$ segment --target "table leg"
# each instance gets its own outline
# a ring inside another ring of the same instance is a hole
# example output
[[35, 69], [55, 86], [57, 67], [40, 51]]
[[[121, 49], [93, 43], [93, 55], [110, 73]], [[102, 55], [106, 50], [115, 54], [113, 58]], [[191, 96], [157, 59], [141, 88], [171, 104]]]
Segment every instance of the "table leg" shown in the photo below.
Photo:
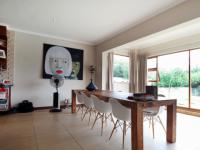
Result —
[[72, 91], [72, 100], [71, 111], [72, 113], [76, 113], [76, 95], [73, 89]]
[[176, 102], [175, 102], [171, 105], [167, 105], [167, 141], [171, 143], [177, 142], [176, 141]]
[[131, 129], [131, 139], [132, 149], [130, 150], [143, 150], [143, 106], [141, 104], [137, 103], [133, 103], [131, 109], [131, 126], [132, 124]]

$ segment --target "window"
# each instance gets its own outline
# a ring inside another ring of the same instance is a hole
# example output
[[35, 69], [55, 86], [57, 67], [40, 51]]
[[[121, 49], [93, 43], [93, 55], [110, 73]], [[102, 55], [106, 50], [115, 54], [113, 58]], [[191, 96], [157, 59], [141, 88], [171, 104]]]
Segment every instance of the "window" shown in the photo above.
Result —
[[155, 58], [151, 58], [147, 60], [147, 73], [148, 85], [155, 85], [159, 80], [159, 74], [157, 66], [157, 57], [153, 57]]
[[190, 66], [191, 72], [190, 76], [191, 78], [191, 108], [200, 109], [200, 60], [199, 62], [200, 56], [200, 49], [196, 49], [198, 50], [192, 50], [190, 53], [190, 59], [191, 61]]
[[183, 52], [166, 55], [160, 56], [158, 58], [158, 67], [160, 74], [160, 80], [158, 83], [158, 90], [159, 94], [162, 94], [170, 98], [177, 98], [177, 104], [178, 106], [187, 107], [189, 106], [189, 100], [188, 102], [189, 96], [189, 82], [188, 78], [189, 74], [189, 52], [187, 51], [185, 52]]
[[189, 50], [187, 51], [170, 54], [159, 56], [153, 58], [149, 58], [147, 61], [147, 78], [148, 84], [153, 85], [157, 85], [158, 87], [158, 94], [162, 94], [169, 98], [176, 98], [177, 100], [177, 105], [181, 107], [200, 109], [200, 60], [199, 62], [200, 54], [200, 49], [196, 49], [194, 50]]
[[113, 66], [113, 90], [116, 91], [121, 91], [128, 92], [129, 90], [129, 57], [125, 56], [118, 55], [114, 55]]

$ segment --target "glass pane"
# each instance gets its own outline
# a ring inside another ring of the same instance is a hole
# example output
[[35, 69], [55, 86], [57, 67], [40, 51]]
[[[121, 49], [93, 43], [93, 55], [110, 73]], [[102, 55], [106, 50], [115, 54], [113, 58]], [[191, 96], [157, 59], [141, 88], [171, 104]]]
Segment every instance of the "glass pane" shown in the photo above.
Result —
[[151, 59], [147, 59], [147, 68], [156, 68], [156, 58], [149, 58]]
[[148, 75], [148, 81], [156, 81], [157, 75], [157, 71], [148, 71], [147, 77]]
[[191, 58], [190, 56], [191, 60], [191, 88], [192, 86], [191, 93], [191, 108], [193, 108], [200, 109], [200, 49], [196, 50], [191, 51]]
[[169, 98], [176, 98], [177, 100], [177, 105], [180, 106], [185, 107], [189, 107], [189, 80], [188, 76], [189, 72], [189, 51], [185, 51], [187, 52], [183, 52], [172, 54], [161, 56], [158, 57], [158, 67], [160, 75], [160, 81], [158, 84], [158, 93], [161, 94], [162, 94]]
[[156, 83], [154, 82], [150, 82], [152, 81], [156, 81], [157, 79], [157, 71], [150, 70], [152, 71], [148, 70], [149, 69], [156, 68], [157, 66], [157, 58], [149, 58], [151, 59], [147, 59], [147, 81], [147, 85], [156, 85]]
[[121, 91], [128, 92], [129, 90], [129, 57], [117, 55], [114, 55], [113, 66], [113, 90], [116, 91]]

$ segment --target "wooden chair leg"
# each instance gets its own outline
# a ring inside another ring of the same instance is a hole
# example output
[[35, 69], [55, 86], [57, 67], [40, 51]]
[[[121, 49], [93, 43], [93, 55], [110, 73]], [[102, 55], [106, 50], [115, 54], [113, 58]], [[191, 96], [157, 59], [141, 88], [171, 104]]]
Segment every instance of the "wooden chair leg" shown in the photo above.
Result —
[[81, 108], [81, 106], [78, 106], [78, 107], [77, 114]]
[[92, 109], [90, 109], [89, 112], [89, 118], [88, 125], [89, 125], [91, 117]]
[[109, 140], [110, 140], [112, 136], [114, 131], [116, 128], [117, 124], [119, 120], [117, 120], [114, 125], [113, 129], [110, 135]]
[[91, 129], [93, 129], [96, 122], [98, 118], [99, 114], [99, 112], [98, 112], [95, 118], [95, 120], [93, 124]]
[[123, 124], [123, 133], [122, 146], [124, 150], [125, 135], [126, 133], [126, 121], [124, 121]]
[[105, 113], [104, 116], [105, 124], [107, 127], [107, 123], [108, 115], [107, 117]]
[[104, 118], [104, 114], [105, 116], [104, 112], [102, 115], [102, 119], [101, 130], [101, 137], [103, 134], [103, 130]]
[[149, 117], [148, 121], [149, 119], [149, 129], [151, 126], [151, 117]]
[[88, 112], [88, 108], [87, 108], [83, 116], [82, 120], [83, 120]]
[[157, 116], [162, 127], [166, 134], [166, 130], [161, 120], [160, 116]]
[[130, 127], [131, 129], [131, 123], [130, 121], [127, 125], [126, 130], [126, 134], [128, 130]]
[[112, 113], [110, 115], [111, 117], [111, 121], [113, 122], [113, 126], [115, 124], [114, 119]]
[[85, 106], [81, 105], [81, 117], [83, 115], [84, 107]]
[[155, 118], [151, 117], [152, 123], [152, 127], [153, 137], [154, 139], [154, 119]]

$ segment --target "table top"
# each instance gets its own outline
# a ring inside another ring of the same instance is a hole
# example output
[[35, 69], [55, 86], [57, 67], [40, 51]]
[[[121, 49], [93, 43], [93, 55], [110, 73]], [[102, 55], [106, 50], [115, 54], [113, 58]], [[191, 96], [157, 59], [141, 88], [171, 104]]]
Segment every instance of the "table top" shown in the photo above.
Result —
[[149, 100], [142, 99], [138, 100], [137, 98], [137, 100], [133, 98], [134, 99], [128, 99], [129, 96], [133, 96], [133, 93], [121, 92], [112, 91], [104, 90], [86, 91], [88, 90], [73, 90], [76, 91], [81, 91], [85, 92], [88, 96], [93, 94], [93, 95], [97, 96], [102, 100], [107, 101], [110, 99], [108, 98], [113, 98], [117, 100], [122, 104], [129, 107], [132, 104], [130, 103], [135, 103], [143, 105], [143, 107], [152, 107], [156, 106], [169, 105], [173, 103], [176, 103], [176, 99], [170, 99], [163, 97], [158, 97], [157, 99]]

